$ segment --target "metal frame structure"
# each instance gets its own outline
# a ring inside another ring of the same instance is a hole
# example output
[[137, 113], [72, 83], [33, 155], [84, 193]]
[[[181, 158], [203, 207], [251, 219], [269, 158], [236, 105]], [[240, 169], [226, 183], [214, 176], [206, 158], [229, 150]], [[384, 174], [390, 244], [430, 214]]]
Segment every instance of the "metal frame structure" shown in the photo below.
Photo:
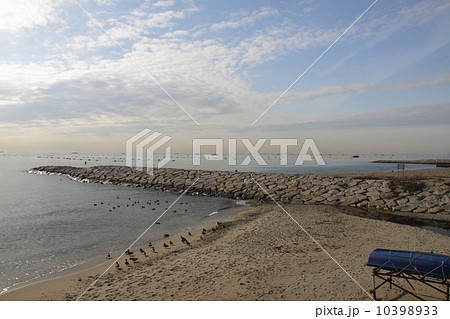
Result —
[[[393, 278], [404, 279], [414, 291], [415, 289], [411, 282], [420, 282], [428, 286], [441, 293], [445, 296], [446, 300], [449, 300], [450, 280], [446, 278], [435, 278], [431, 276], [414, 274], [407, 271], [401, 270], [385, 270], [379, 267], [372, 270], [373, 284], [373, 289], [369, 291], [373, 296], [376, 301], [376, 290], [380, 288], [388, 282], [390, 290], [394, 286], [411, 295], [415, 297], [420, 300], [425, 300], [417, 294], [401, 286], [393, 281]], [[376, 279], [378, 276], [382, 281], [380, 284], [376, 285]], [[442, 286], [446, 287], [442, 290]]]

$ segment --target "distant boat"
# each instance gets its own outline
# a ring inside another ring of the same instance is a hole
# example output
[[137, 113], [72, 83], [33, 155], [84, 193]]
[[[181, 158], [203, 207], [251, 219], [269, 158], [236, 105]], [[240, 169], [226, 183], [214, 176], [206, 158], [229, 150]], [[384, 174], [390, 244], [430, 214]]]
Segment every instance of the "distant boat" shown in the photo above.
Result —
[[358, 155], [353, 155], [352, 158], [360, 158], [360, 156]]

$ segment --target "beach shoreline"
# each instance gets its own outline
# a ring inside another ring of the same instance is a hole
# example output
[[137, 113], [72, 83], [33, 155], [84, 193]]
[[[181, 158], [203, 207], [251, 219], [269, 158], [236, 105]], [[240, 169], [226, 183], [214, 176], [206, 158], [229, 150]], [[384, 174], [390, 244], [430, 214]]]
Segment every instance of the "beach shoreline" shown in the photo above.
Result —
[[[261, 298], [222, 298], [218, 297], [192, 298], [185, 296], [180, 299], [166, 297], [162, 298], [143, 298], [140, 293], [130, 295], [125, 298], [120, 295], [113, 297], [105, 292], [111, 280], [119, 275], [135, 283], [139, 277], [146, 273], [146, 269], [152, 269], [165, 264], [166, 260], [170, 260], [175, 264], [187, 255], [194, 263], [196, 259], [192, 254], [209, 246], [215, 246], [221, 238], [233, 241], [252, 229], [249, 225], [280, 210], [273, 204], [264, 203], [255, 205], [237, 214], [234, 220], [222, 224], [226, 227], [215, 232], [210, 231], [214, 224], [204, 228], [208, 230], [205, 240], [199, 240], [202, 235], [202, 228], [191, 231], [192, 237], [186, 233], [180, 235], [190, 240], [191, 246], [183, 245], [179, 239], [180, 234], [166, 239], [154, 245], [158, 253], [154, 256], [148, 246], [144, 249], [150, 257], [140, 264], [132, 264], [129, 268], [124, 265], [125, 256], [119, 260], [122, 270], [118, 270], [113, 266], [99, 281], [99, 287], [93, 286], [92, 291], [88, 291], [80, 300], [228, 300], [261, 300]], [[328, 219], [332, 216], [341, 215], [335, 222], [344, 219], [350, 220], [353, 225], [352, 230], [362, 224], [366, 224], [373, 228], [379, 223], [384, 227], [395, 229], [395, 234], [390, 234], [390, 241], [401, 243], [401, 247], [395, 246], [395, 248], [429, 251], [446, 254], [450, 253], [446, 248], [450, 242], [450, 238], [411, 226], [360, 218], [342, 213], [337, 207], [294, 205], [288, 205], [287, 209], [292, 212], [307, 211], [319, 220], [323, 219], [323, 213]], [[112, 264], [111, 259], [91, 268], [72, 274], [32, 284], [11, 291], [0, 296], [0, 300], [6, 301], [19, 300], [76, 300], [89, 286], [92, 282]], [[311, 250], [307, 257], [316, 259], [324, 253], [312, 244], [297, 227], [291, 228], [296, 224], [291, 221], [289, 226], [296, 235], [303, 238]], [[262, 298], [262, 300], [328, 300], [319, 292], [303, 296], [293, 295], [286, 299], [280, 295], [275, 298]], [[350, 300], [368, 300], [368, 296], [353, 288], [350, 294]], [[362, 263], [359, 268], [366, 274], [365, 280], [368, 289], [370, 285], [368, 268]], [[299, 242], [294, 242], [294, 247], [274, 246], [276, 250], [288, 251], [293, 248], [298, 248]], [[394, 290], [385, 292], [385, 298], [396, 298], [399, 291]], [[352, 250], [362, 261], [367, 257], [358, 250]], [[417, 239], [405, 241], [404, 239], [418, 233], [421, 235]], [[167, 243], [171, 241], [175, 244], [168, 249], [162, 247], [163, 243]], [[200, 254], [202, 259], [207, 260], [215, 257]], [[140, 259], [145, 257], [135, 250], [134, 255]], [[118, 278], [114, 285], [122, 286], [122, 279]], [[188, 276], [191, 271], [182, 271], [182, 276]], [[238, 286], [232, 285], [231, 290], [243, 285], [239, 283]], [[348, 300], [333, 297], [329, 300]], [[403, 296], [401, 300], [410, 300], [407, 296]], [[420, 247], [414, 245], [413, 241], [420, 243]], [[322, 282], [320, 287], [324, 288], [326, 284]], [[365, 231], [356, 233], [362, 236]], [[168, 285], [163, 290], [170, 290]], [[313, 277], [318, 275], [315, 270]], [[236, 237], [236, 231], [240, 228]], [[371, 249], [365, 249], [368, 253]], [[136, 276], [136, 280], [130, 279]], [[342, 276], [337, 272], [338, 277]], [[326, 224], [330, 221], [325, 220]], [[98, 294], [99, 289], [102, 293]]]
[[[134, 265], [138, 269], [164, 264], [166, 260], [177, 260], [181, 254], [193, 263], [197, 260], [188, 253], [195, 252], [207, 260], [213, 258], [208, 251], [203, 255], [197, 253], [203, 250], [205, 246], [213, 246], [218, 244], [217, 239], [226, 237], [228, 241], [233, 243], [235, 239], [244, 235], [249, 231], [249, 224], [256, 223], [262, 224], [260, 220], [269, 218], [279, 213], [279, 208], [271, 203], [259, 203], [253, 199], [251, 207], [242, 207], [242, 211], [235, 215], [234, 220], [224, 223], [230, 229], [222, 229], [212, 234], [210, 230], [204, 240], [199, 240], [203, 229], [196, 229], [191, 231], [193, 238], [186, 233], [180, 234], [186, 238], [192, 238], [192, 245], [186, 246], [179, 239], [179, 234], [156, 243], [157, 256], [153, 256], [148, 246], [144, 248], [150, 257], [144, 257], [136, 251], [134, 255], [145, 262]], [[369, 227], [380, 226], [395, 229], [395, 236], [389, 235], [393, 241], [392, 249], [407, 249], [439, 252], [445, 254], [450, 254], [444, 248], [449, 247], [450, 238], [415, 227], [353, 216], [343, 212], [343, 207], [328, 205], [306, 205], [285, 203], [285, 205], [301, 217], [303, 212], [307, 212], [311, 220], [320, 225], [324, 215], [333, 218], [340, 217], [336, 219], [336, 223], [346, 220], [353, 224], [351, 231], [359, 227]], [[15, 289], [0, 295], [0, 300], [76, 300], [83, 292], [105, 269], [111, 265], [111, 260], [107, 260], [90, 268], [71, 274], [34, 283]], [[136, 269], [123, 268], [125, 256], [118, 261], [124, 273], [118, 272], [114, 266], [98, 281], [103, 283], [100, 288], [94, 286], [92, 290], [102, 292], [92, 295], [91, 290], [83, 296], [83, 300], [157, 300], [260, 300], [261, 296], [257, 297], [253, 292], [248, 295], [233, 295], [233, 291], [236, 287], [236, 282], [232, 285], [229, 296], [223, 298], [219, 296], [198, 295], [194, 298], [189, 295], [182, 295], [179, 299], [170, 297], [175, 294], [164, 295], [164, 297], [149, 296], [145, 298], [138, 294], [132, 299], [129, 295], [105, 293], [105, 280], [115, 281], [111, 277], [129, 272], [131, 278], [136, 276]], [[434, 214], [424, 214], [400, 212], [384, 212], [384, 214], [401, 215], [413, 218], [429, 219], [450, 222], [450, 215]], [[322, 293], [316, 294], [292, 295], [287, 300], [327, 300]], [[440, 175], [425, 169], [425, 178], [433, 178], [448, 179], [449, 169], [439, 169], [435, 171], [446, 172]], [[281, 225], [277, 227], [273, 220], [270, 220], [278, 234], [289, 233], [285, 227], [292, 228], [292, 220], [290, 225]], [[351, 294], [351, 300], [364, 300], [365, 296], [352, 289]], [[398, 242], [399, 238], [411, 238], [418, 230], [423, 238], [419, 241], [415, 238], [409, 242], [405, 240]], [[368, 228], [356, 233], [351, 236], [362, 237], [367, 236]], [[309, 257], [315, 259], [321, 251], [313, 250]], [[286, 296], [280, 295], [267, 300], [286, 300]], [[170, 240], [175, 244], [168, 249], [163, 247], [163, 243], [169, 243]], [[265, 230], [257, 228], [250, 227], [253, 231], [260, 232]], [[338, 246], [342, 243], [332, 242], [331, 246]], [[271, 237], [272, 234], [263, 233], [264, 237]], [[386, 298], [390, 298], [393, 292], [388, 292]], [[180, 276], [186, 276], [186, 272], [181, 271]], [[229, 244], [226, 250], [234, 250]], [[367, 254], [363, 255], [367, 257], [368, 249], [362, 249]], [[340, 232], [332, 228], [331, 233]], [[361, 251], [357, 251], [358, 256], [362, 257]], [[360, 177], [363, 173], [353, 173]], [[372, 234], [375, 238], [381, 234]], [[368, 177], [375, 173], [367, 173]], [[167, 286], [163, 290], [171, 290]], [[432, 245], [428, 242], [433, 238]], [[290, 230], [296, 233], [298, 229]], [[250, 247], [255, 243], [249, 242]], [[239, 286], [246, 285], [239, 282]], [[272, 240], [279, 241], [278, 237]], [[212, 225], [205, 228], [211, 229]], [[138, 272], [140, 277], [143, 273]], [[290, 247], [288, 251], [294, 248]]]
[[[5, 300], [15, 300], [28, 301], [37, 300], [34, 298], [39, 298], [37, 291], [50, 291], [57, 287], [61, 287], [68, 282], [72, 282], [82, 277], [90, 278], [101, 273], [111, 265], [111, 262], [116, 260], [124, 251], [122, 248], [107, 252], [101, 256], [100, 255], [83, 261], [82, 263], [61, 271], [31, 279], [12, 288], [0, 294], [0, 301]], [[251, 202], [244, 205], [238, 205], [221, 209], [226, 215], [221, 218], [221, 223], [225, 223], [234, 220], [235, 217], [252, 208]], [[161, 248], [164, 242], [168, 242], [181, 235], [186, 235], [188, 232], [180, 231], [167, 238], [157, 240], [151, 243], [155, 248]], [[150, 247], [142, 241], [136, 244], [131, 248], [138, 252], [140, 246], [146, 251], [148, 255], [152, 255]], [[205, 224], [196, 228], [188, 230], [193, 234], [197, 234], [203, 230], [201, 229], [214, 227], [216, 223], [211, 224]], [[122, 264], [127, 256], [122, 256], [118, 261]], [[111, 253], [111, 259], [104, 260], [107, 253]], [[178, 249], [180, 245], [176, 245], [172, 247]]]

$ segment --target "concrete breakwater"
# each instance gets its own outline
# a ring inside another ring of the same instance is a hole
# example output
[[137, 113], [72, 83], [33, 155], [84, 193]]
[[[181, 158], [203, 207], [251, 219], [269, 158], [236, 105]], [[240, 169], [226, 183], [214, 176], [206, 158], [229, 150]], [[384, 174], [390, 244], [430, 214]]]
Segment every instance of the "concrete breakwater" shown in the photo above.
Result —
[[[136, 186], [160, 190], [168, 190], [182, 192], [190, 187], [189, 193], [196, 195], [220, 196], [239, 199], [253, 199], [263, 201], [270, 201], [271, 197], [275, 200], [287, 203], [338, 205], [375, 208], [393, 211], [436, 214], [450, 214], [450, 187], [448, 183], [435, 181], [371, 179], [347, 177], [338, 177], [311, 175], [217, 171], [188, 170], [180, 169], [164, 169], [154, 170], [153, 175], [125, 166], [99, 166], [84, 168], [65, 166], [43, 166], [29, 170], [30, 173], [41, 174], [61, 174], [80, 182], [110, 183], [127, 186]], [[198, 182], [192, 185], [198, 177]]]

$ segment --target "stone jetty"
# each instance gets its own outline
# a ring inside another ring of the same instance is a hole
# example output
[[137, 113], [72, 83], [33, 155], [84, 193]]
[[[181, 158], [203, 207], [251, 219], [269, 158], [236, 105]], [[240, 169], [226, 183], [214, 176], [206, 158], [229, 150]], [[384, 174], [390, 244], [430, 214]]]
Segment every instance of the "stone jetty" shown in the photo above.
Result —
[[367, 207], [395, 211], [436, 214], [450, 214], [450, 183], [443, 182], [422, 180], [382, 179], [371, 179], [347, 177], [336, 177], [317, 175], [286, 174], [191, 170], [162, 168], [153, 171], [153, 175], [125, 166], [99, 166], [84, 168], [65, 166], [44, 166], [31, 169], [29, 173], [42, 174], [54, 174], [65, 175], [76, 181], [91, 183], [108, 183], [121, 185], [182, 192], [188, 189], [191, 195], [203, 195], [218, 196], [245, 200], [250, 199], [262, 201], [269, 201], [274, 200], [284, 203], [339, 205], [359, 207]]

